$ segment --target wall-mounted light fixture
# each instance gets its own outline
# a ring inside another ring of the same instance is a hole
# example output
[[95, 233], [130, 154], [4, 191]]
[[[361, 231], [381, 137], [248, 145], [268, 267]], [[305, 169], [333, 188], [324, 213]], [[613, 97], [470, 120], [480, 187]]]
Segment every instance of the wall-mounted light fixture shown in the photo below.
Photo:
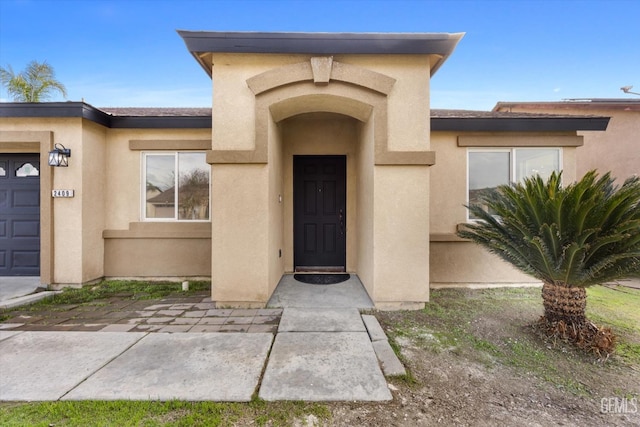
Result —
[[62, 144], [56, 143], [53, 150], [49, 152], [48, 162], [50, 166], [59, 167], [68, 167], [68, 158], [71, 157], [71, 150], [64, 147]]

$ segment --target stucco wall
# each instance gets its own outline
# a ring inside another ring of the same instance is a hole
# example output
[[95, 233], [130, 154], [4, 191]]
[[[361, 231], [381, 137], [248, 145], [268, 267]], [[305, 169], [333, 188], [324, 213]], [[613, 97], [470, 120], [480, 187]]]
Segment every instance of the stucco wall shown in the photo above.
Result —
[[[501, 139], [499, 148], [515, 147], [522, 146], [523, 141], [533, 141], [540, 146], [556, 147], [566, 140], [571, 141], [575, 134], [565, 133], [533, 133], [522, 139], [523, 134], [513, 133], [479, 133], [469, 134], [450, 132], [433, 132], [431, 138], [432, 149], [437, 152], [437, 162], [431, 169], [431, 225], [430, 280], [433, 285], [478, 284], [538, 283], [535, 279], [521, 273], [502, 260], [475, 244], [458, 238], [455, 234], [459, 224], [467, 222], [467, 211], [464, 206], [467, 202], [467, 147], [458, 146], [458, 137], [462, 135], [476, 135], [484, 137], [499, 136]], [[570, 182], [575, 180], [575, 147], [564, 146], [561, 155], [564, 181]], [[509, 145], [510, 136], [514, 145]]]
[[588, 112], [591, 114], [611, 117], [609, 124], [605, 132], [581, 132], [585, 140], [584, 146], [579, 148], [576, 153], [577, 163], [577, 176], [581, 177], [590, 170], [596, 169], [601, 173], [609, 172], [621, 182], [634, 175], [640, 176], [640, 111], [616, 111], [599, 110]]
[[224, 150], [249, 150], [255, 147], [255, 97], [247, 85], [246, 80], [265, 71], [288, 64], [297, 63], [309, 58], [309, 56], [298, 55], [254, 54], [231, 54], [217, 53], [212, 56], [214, 65], [212, 70], [213, 90], [213, 149]]
[[[52, 189], [75, 189], [75, 197], [66, 199], [56, 199], [52, 201], [53, 220], [52, 227], [53, 240], [51, 246], [53, 262], [53, 275], [51, 279], [52, 283], [82, 283], [83, 274], [82, 269], [83, 265], [82, 204], [82, 197], [83, 193], [82, 182], [83, 157], [82, 152], [82, 119], [78, 118], [60, 119], [36, 118], [0, 118], [0, 130], [5, 131], [48, 131], [53, 133], [53, 143], [61, 143], [72, 152], [68, 168], [55, 168], [53, 172]], [[50, 167], [46, 164], [41, 164], [41, 171]]]
[[266, 164], [230, 164], [226, 165], [213, 165], [212, 170], [212, 254], [212, 300], [225, 302], [225, 304], [266, 302], [268, 297], [269, 261], [269, 172]]
[[431, 271], [430, 276], [432, 285], [436, 286], [475, 285], [526, 284], [539, 283], [536, 279], [521, 273], [504, 261], [474, 243], [466, 241], [431, 241], [431, 248], [430, 263]]
[[53, 143], [61, 143], [72, 152], [68, 168], [50, 168], [46, 163], [41, 165], [41, 176], [46, 173], [52, 174], [51, 189], [71, 189], [75, 191], [75, 197], [51, 199], [52, 223], [50, 245], [43, 239], [42, 251], [47, 251], [52, 260], [52, 273], [47, 281], [54, 285], [81, 284], [106, 276], [208, 276], [211, 271], [210, 224], [195, 230], [181, 224], [157, 223], [152, 230], [141, 225], [140, 208], [141, 150], [130, 150], [130, 140], [174, 141], [174, 150], [179, 150], [184, 142], [210, 140], [210, 130], [113, 130], [79, 118], [0, 118], [0, 130], [25, 132], [44, 131], [53, 133]]
[[268, 149], [269, 169], [269, 242], [268, 246], [269, 264], [269, 276], [267, 285], [268, 289], [267, 293], [270, 297], [276, 287], [285, 270], [285, 264], [286, 254], [284, 238], [285, 234], [285, 226], [284, 213], [285, 209], [284, 196], [285, 190], [283, 164], [286, 160], [283, 156], [283, 137], [279, 126], [271, 120], [269, 122], [269, 131], [271, 144]]
[[[332, 78], [327, 82], [314, 82], [318, 76], [307, 55], [212, 54], [214, 90], [212, 152], [209, 157], [214, 171], [214, 200], [220, 195], [229, 211], [213, 213], [213, 263], [222, 255], [230, 266], [226, 274], [213, 267], [213, 298], [231, 303], [243, 301], [248, 304], [266, 302], [263, 291], [271, 292], [278, 271], [293, 271], [292, 159], [294, 154], [346, 154], [347, 161], [347, 270], [360, 274], [370, 295], [386, 307], [400, 307], [404, 303], [421, 305], [428, 299], [429, 267], [429, 167], [424, 163], [416, 162], [414, 153], [424, 155], [429, 149], [429, 97], [430, 57], [414, 55], [338, 55], [320, 60]], [[248, 198], [236, 203], [228, 192], [249, 193], [263, 187], [265, 192], [248, 204]], [[215, 246], [242, 247], [244, 239], [252, 241], [253, 249], [231, 256]], [[248, 227], [238, 209], [251, 209], [254, 216], [268, 218], [266, 225], [257, 221]], [[224, 217], [224, 226], [239, 242], [218, 241]], [[249, 181], [240, 171], [257, 169], [264, 166], [266, 172]], [[216, 191], [217, 174], [227, 170], [229, 177]], [[221, 292], [228, 282], [238, 284], [233, 291]], [[249, 260], [256, 265], [251, 272], [241, 271]], [[263, 262], [267, 263], [270, 274], [261, 280]], [[279, 242], [283, 243], [283, 261], [276, 257]], [[282, 207], [276, 203], [281, 188], [284, 194]], [[268, 227], [267, 242], [263, 242], [263, 226]], [[402, 151], [405, 158], [394, 157], [393, 153]], [[260, 154], [266, 145], [267, 157]], [[274, 130], [275, 123], [282, 133]]]
[[[266, 71], [287, 65], [309, 61], [311, 55], [243, 54], [231, 54], [217, 53], [212, 55], [213, 67], [212, 71], [213, 87], [213, 149], [229, 149], [248, 150], [254, 148], [255, 134], [254, 127], [246, 124], [255, 122], [254, 95], [248, 87], [246, 80]], [[332, 60], [365, 68], [396, 79], [392, 92], [388, 95], [389, 149], [415, 151], [425, 149], [429, 143], [429, 114], [429, 102], [430, 60], [429, 56], [407, 55], [335, 55]]]
[[[105, 224], [105, 185], [108, 179], [105, 158], [106, 150], [106, 137], [107, 129], [84, 119], [82, 133], [82, 206], [81, 210], [82, 216], [82, 283], [98, 279], [104, 276], [104, 244], [102, 234]], [[73, 156], [70, 161], [77, 160]]]
[[[407, 302], [420, 304], [428, 299], [429, 171], [425, 164], [406, 166], [415, 162], [413, 153], [424, 154], [429, 148], [429, 96], [430, 58], [426, 56], [396, 55], [391, 56], [341, 55], [323, 59], [323, 64], [336, 64], [336, 79], [315, 83], [309, 55], [211, 54], [214, 83], [212, 149], [209, 159], [213, 164], [213, 200], [223, 200], [226, 212], [212, 212], [213, 299], [231, 304], [241, 302], [247, 305], [266, 302], [279, 271], [293, 271], [292, 155], [297, 154], [347, 154], [347, 270], [360, 274], [371, 296], [389, 306]], [[406, 156], [402, 161], [385, 153], [403, 151]], [[244, 211], [250, 209], [255, 220], [245, 222]], [[283, 260], [276, 256], [280, 241], [283, 245]], [[275, 201], [281, 193], [284, 197], [282, 205]], [[352, 117], [339, 120], [335, 113]], [[215, 262], [224, 262], [222, 269], [216, 268]], [[248, 263], [252, 265], [251, 271], [245, 271]], [[315, 113], [311, 116], [298, 116], [304, 113]], [[357, 122], [366, 123], [358, 129]]]
[[370, 296], [374, 296], [374, 203], [373, 199], [374, 171], [374, 126], [372, 121], [358, 124], [359, 132], [359, 142], [357, 146], [356, 166], [357, 174], [357, 187], [358, 191], [356, 202], [358, 207], [356, 224], [357, 238], [357, 273], [366, 290]]
[[374, 301], [379, 308], [400, 308], [407, 303], [407, 308], [411, 308], [414, 303], [421, 304], [429, 299], [429, 166], [376, 166], [374, 173], [374, 262]]
[[211, 272], [211, 227], [210, 223], [169, 222], [142, 222], [141, 180], [142, 176], [142, 152], [206, 151], [210, 144], [210, 129], [109, 129], [106, 136], [105, 166], [109, 178], [105, 180], [104, 219], [104, 275], [108, 277], [194, 277], [209, 276]]
[[142, 236], [134, 239], [122, 237], [105, 239], [105, 259], [104, 276], [110, 278], [176, 278], [207, 277], [211, 276], [211, 238], [184, 238], [174, 237], [170, 238]]
[[388, 97], [388, 145], [390, 150], [397, 151], [403, 150], [410, 151], [416, 151], [429, 149], [430, 132], [430, 71], [430, 60], [429, 56], [401, 55], [380, 56], [372, 55], [352, 55], [348, 56], [335, 56], [334, 60], [356, 65], [385, 75], [397, 79]]

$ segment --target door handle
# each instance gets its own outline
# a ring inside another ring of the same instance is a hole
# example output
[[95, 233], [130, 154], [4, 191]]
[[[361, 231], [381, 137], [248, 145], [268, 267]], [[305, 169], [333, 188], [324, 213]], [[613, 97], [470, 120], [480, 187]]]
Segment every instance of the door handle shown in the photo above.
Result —
[[343, 209], [340, 209], [339, 212], [339, 216], [340, 232], [343, 236], [344, 234], [344, 220]]

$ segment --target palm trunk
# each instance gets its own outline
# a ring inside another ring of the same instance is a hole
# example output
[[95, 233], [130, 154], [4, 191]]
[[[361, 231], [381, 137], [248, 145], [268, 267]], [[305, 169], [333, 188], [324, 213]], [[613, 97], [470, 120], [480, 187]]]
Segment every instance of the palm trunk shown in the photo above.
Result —
[[570, 287], [546, 283], [543, 284], [542, 294], [544, 309], [544, 317], [549, 322], [557, 322], [561, 320], [567, 324], [582, 325], [586, 320], [586, 301], [587, 297], [585, 288], [579, 287]]

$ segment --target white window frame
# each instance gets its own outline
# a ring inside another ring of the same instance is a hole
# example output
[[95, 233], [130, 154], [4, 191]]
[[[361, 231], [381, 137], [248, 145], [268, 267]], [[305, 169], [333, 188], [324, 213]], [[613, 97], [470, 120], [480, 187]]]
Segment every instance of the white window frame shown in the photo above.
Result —
[[[209, 178], [208, 195], [209, 207], [208, 205], [209, 218], [204, 220], [178, 219], [178, 211], [179, 207], [178, 203], [179, 183], [179, 170], [178, 166], [180, 153], [193, 154], [201, 153], [206, 155], [205, 151], [183, 151], [178, 150], [170, 151], [145, 151], [141, 152], [141, 180], [140, 207], [140, 220], [143, 222], [161, 222], [202, 223], [211, 222], [211, 173], [209, 170]], [[175, 187], [174, 194], [174, 218], [146, 218], [146, 203], [147, 205], [146, 190], [147, 158], [155, 156], [164, 156], [171, 155], [174, 157], [174, 163], [175, 179], [174, 183]]]
[[[563, 148], [561, 147], [535, 146], [537, 147], [517, 147], [471, 148], [467, 149], [466, 166], [466, 205], [469, 206], [469, 191], [469, 177], [470, 153], [487, 152], [493, 153], [500, 152], [509, 152], [509, 170], [510, 174], [509, 179], [509, 184], [516, 182], [517, 164], [516, 151], [539, 150], [543, 149], [550, 150], [554, 150], [558, 152], [558, 171], [563, 171]], [[478, 219], [469, 218], [469, 211], [467, 208], [466, 212], [467, 222], [476, 222]]]

